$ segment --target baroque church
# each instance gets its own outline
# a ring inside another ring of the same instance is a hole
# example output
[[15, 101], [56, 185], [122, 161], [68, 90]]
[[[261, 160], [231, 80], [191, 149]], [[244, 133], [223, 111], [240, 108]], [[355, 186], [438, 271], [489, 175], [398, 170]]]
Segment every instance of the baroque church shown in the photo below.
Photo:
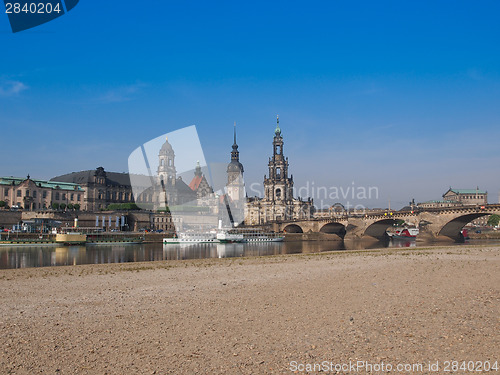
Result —
[[177, 173], [175, 166], [175, 153], [167, 138], [162, 146], [158, 154], [159, 162], [157, 172], [157, 183], [153, 188], [152, 201], [153, 199], [155, 209], [162, 208], [166, 206], [176, 206], [186, 204], [200, 207], [201, 206], [214, 207], [213, 201], [213, 191], [202, 171], [199, 161], [194, 169], [194, 176], [189, 184], [186, 184]]
[[245, 225], [258, 225], [265, 224], [272, 221], [278, 221], [298, 219], [311, 219], [314, 213], [313, 202], [310, 198], [306, 201], [293, 198], [293, 175], [289, 175], [289, 166], [288, 157], [284, 157], [284, 143], [281, 130], [279, 124], [279, 117], [277, 117], [277, 125], [274, 133], [273, 144], [273, 155], [269, 159], [268, 165], [269, 171], [269, 177], [264, 176], [264, 198], [253, 197], [247, 199], [245, 213]]

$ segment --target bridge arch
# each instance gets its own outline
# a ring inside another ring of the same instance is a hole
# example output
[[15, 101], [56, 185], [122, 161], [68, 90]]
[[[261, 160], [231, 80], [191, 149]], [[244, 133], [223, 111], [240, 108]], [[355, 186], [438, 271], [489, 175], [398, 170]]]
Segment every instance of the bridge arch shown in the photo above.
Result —
[[461, 236], [461, 231], [465, 225], [474, 220], [478, 218], [484, 216], [489, 215], [492, 213], [484, 212], [479, 212], [477, 213], [471, 213], [459, 216], [449, 221], [442, 227], [438, 233], [439, 236], [444, 236], [449, 237], [456, 240], [460, 240], [464, 238]]
[[389, 227], [397, 223], [400, 220], [396, 219], [385, 218], [374, 222], [367, 227], [364, 232], [364, 236], [370, 236], [378, 239], [382, 239], [386, 237], [386, 232]]
[[287, 233], [303, 233], [303, 228], [296, 224], [289, 224], [284, 228], [284, 232]]
[[345, 237], [346, 233], [346, 228], [343, 224], [334, 222], [330, 223], [328, 223], [322, 226], [319, 231], [322, 233], [332, 234], [336, 234], [337, 235], [341, 238], [343, 239]]

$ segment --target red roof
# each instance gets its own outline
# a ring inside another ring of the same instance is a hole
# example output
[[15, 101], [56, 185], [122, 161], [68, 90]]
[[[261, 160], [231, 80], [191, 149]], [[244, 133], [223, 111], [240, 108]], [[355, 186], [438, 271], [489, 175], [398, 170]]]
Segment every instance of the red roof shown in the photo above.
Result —
[[198, 188], [203, 178], [202, 176], [195, 176], [189, 184], [189, 187], [194, 191], [196, 191]]

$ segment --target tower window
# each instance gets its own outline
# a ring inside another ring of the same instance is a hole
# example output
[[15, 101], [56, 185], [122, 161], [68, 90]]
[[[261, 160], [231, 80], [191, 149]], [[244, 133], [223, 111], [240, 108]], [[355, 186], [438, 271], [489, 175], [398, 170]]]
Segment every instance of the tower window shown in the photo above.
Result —
[[281, 147], [282, 146], [278, 145], [276, 147], [276, 154], [280, 154], [281, 152]]
[[277, 199], [281, 199], [281, 189], [276, 189], [276, 197]]
[[172, 166], [172, 161], [170, 158], [168, 161], [168, 166]]
[[276, 168], [276, 177], [277, 179], [281, 178], [281, 168]]

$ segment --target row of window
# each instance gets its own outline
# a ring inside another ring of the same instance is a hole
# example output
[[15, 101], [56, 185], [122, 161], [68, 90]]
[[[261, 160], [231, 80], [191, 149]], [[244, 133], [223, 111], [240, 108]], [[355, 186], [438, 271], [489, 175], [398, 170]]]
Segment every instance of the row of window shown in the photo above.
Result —
[[35, 202], [27, 204], [22, 205], [24, 204], [22, 202], [18, 202], [14, 204], [18, 208], [22, 208], [31, 210], [31, 209], [35, 210], [40, 209], [47, 209], [53, 206], [51, 205], [53, 204], [39, 203]]
[[98, 198], [99, 200], [104, 199], [104, 195], [106, 198], [106, 200], [123, 201], [127, 202], [128, 201], [132, 201], [132, 193], [122, 192], [112, 192], [108, 191], [104, 194], [103, 190], [99, 190], [98, 193]]
[[[68, 197], [70, 201], [74, 201], [76, 196], [77, 201], [81, 201], [81, 194], [78, 194], [72, 193], [68, 195], [64, 193], [55, 192], [54, 197], [55, 200], [59, 200], [66, 201]], [[25, 197], [30, 197], [37, 198], [39, 193], [35, 190], [31, 192], [30, 190], [25, 190]], [[21, 198], [22, 196], [22, 190], [17, 189], [19, 190], [16, 190], [16, 197]], [[46, 199], [48, 195], [46, 191], [42, 191], [41, 195], [42, 199]], [[7, 188], [8, 189], [4, 189], [4, 196], [7, 197], [9, 196], [9, 189]]]
[[469, 195], [467, 196], [463, 196], [460, 198], [465, 199], [484, 199], [484, 196], [482, 195], [477, 195], [479, 196], [473, 195]]
[[153, 221], [157, 223], [164, 223], [171, 222], [173, 221], [171, 217], [157, 217], [153, 218]]

